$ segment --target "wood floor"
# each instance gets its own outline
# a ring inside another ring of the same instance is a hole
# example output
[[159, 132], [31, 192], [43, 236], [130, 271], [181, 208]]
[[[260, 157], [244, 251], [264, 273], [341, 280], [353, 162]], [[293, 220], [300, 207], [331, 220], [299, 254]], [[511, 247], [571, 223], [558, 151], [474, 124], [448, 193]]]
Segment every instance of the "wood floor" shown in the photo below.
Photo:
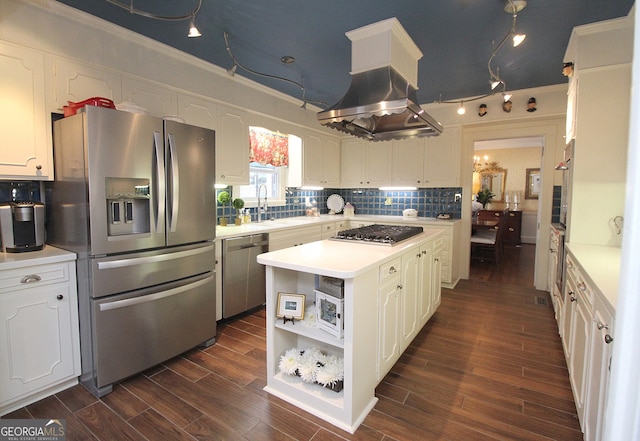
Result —
[[492, 263], [473, 263], [470, 280], [461, 281], [454, 290], [443, 289], [442, 303], [437, 312], [377, 389], [378, 403], [353, 436], [264, 392], [265, 378], [265, 323], [264, 310], [220, 326], [218, 343], [205, 350], [194, 350], [122, 383], [103, 399], [96, 399], [80, 385], [19, 410], [3, 418], [63, 418], [67, 420], [68, 440], [312, 440], [441, 440], [460, 441], [489, 440], [582, 440], [561, 345], [548, 294], [533, 288], [533, 246], [525, 245], [520, 248], [507, 248], [504, 261], [498, 268]]

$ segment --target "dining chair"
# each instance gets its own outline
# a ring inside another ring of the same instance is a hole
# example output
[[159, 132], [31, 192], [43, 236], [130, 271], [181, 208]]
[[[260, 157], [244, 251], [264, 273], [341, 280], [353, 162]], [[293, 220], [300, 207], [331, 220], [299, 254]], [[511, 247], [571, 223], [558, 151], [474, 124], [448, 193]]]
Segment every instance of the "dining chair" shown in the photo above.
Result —
[[480, 230], [474, 233], [471, 237], [471, 258], [482, 261], [491, 260], [497, 264], [501, 263], [504, 252], [503, 240], [506, 229], [506, 217], [501, 216], [496, 226], [491, 229]]

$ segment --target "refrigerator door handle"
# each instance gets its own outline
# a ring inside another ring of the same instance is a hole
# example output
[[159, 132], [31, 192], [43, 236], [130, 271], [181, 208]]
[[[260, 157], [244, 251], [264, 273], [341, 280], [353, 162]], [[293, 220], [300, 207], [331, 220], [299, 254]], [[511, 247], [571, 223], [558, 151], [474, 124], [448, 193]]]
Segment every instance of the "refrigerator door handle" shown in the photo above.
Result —
[[175, 138], [174, 134], [170, 133], [168, 135], [168, 141], [170, 161], [171, 171], [171, 177], [169, 201], [171, 206], [169, 207], [170, 211], [169, 223], [168, 227], [170, 232], [175, 232], [177, 228], [179, 201], [179, 175], [178, 162], [175, 150]]
[[154, 206], [153, 214], [155, 218], [155, 232], [159, 232], [163, 229], [162, 225], [165, 215], [165, 179], [164, 156], [164, 145], [162, 133], [154, 130], [154, 155], [156, 164], [155, 175], [153, 181], [155, 184], [154, 193], [154, 198], [153, 202]]
[[99, 309], [103, 311], [118, 309], [134, 305], [152, 302], [164, 298], [174, 296], [207, 284], [212, 280], [214, 276], [210, 276], [198, 281], [157, 293], [120, 300], [100, 304]]

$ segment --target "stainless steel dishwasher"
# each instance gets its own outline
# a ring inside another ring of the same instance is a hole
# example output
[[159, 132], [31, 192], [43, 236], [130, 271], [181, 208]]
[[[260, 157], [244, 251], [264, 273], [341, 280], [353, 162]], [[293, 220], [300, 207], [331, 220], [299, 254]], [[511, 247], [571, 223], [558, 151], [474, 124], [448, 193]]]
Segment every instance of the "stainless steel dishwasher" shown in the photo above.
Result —
[[266, 300], [265, 267], [257, 262], [257, 256], [268, 251], [268, 233], [224, 239], [222, 249], [222, 318], [228, 318], [264, 304]]

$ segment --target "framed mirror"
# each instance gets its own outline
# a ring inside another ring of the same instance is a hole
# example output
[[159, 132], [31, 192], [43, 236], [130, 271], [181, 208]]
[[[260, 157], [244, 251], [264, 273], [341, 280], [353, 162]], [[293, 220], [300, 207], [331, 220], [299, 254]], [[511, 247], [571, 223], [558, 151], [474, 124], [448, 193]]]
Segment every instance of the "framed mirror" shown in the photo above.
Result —
[[505, 196], [505, 190], [507, 170], [499, 167], [487, 169], [487, 168], [480, 171], [480, 190], [489, 189], [495, 196], [492, 201], [500, 202], [504, 202]]

